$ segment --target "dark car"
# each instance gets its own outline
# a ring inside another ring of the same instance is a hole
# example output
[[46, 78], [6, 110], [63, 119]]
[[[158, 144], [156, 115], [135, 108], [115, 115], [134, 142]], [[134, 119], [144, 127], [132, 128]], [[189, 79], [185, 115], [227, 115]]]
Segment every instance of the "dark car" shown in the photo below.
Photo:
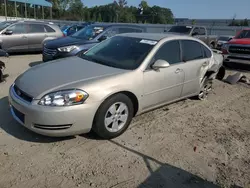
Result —
[[92, 24], [70, 36], [46, 42], [44, 45], [43, 50], [43, 60], [44, 62], [52, 60], [66, 57], [73, 56], [83, 53], [98, 43], [117, 34], [126, 33], [133, 33], [138, 32], [136, 33], [146, 32], [146, 28], [145, 27], [129, 24]]
[[89, 25], [94, 24], [91, 22], [85, 22], [87, 23], [77, 24], [69, 25], [65, 25], [60, 28], [64, 34], [65, 36], [69, 36], [72, 35], [78, 31]]

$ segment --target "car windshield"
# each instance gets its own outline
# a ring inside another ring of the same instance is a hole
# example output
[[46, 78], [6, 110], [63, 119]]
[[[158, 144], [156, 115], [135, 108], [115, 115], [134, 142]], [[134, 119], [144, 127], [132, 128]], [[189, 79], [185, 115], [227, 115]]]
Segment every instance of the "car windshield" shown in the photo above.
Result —
[[63, 31], [69, 27], [68, 25], [65, 25], [60, 28], [62, 31]]
[[13, 23], [14, 22], [0, 22], [0, 31], [4, 29]]
[[147, 39], [128, 37], [116, 36], [111, 38], [104, 41], [98, 45], [97, 45], [81, 56], [84, 59], [95, 62], [100, 64], [117, 68], [129, 70], [133, 70], [139, 67], [143, 61], [144, 59], [152, 49], [157, 43], [159, 41], [147, 40]]
[[192, 28], [191, 26], [173, 26], [173, 28], [172, 26], [168, 32], [182, 33], [185, 34], [190, 33], [190, 32]]
[[245, 38], [250, 38], [250, 30], [245, 30], [241, 31], [239, 35], [234, 38], [238, 39]]
[[93, 39], [97, 36], [104, 31], [104, 27], [98, 26], [89, 26], [85, 27], [86, 28], [80, 30], [74, 34], [73, 33], [72, 37], [79, 38], [87, 40], [91, 40]]

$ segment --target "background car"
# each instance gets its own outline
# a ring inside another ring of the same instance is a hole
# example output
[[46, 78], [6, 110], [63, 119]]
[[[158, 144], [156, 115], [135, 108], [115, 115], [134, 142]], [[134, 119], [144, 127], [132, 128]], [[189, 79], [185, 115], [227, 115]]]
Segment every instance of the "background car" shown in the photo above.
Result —
[[5, 80], [4, 75], [4, 70], [6, 67], [6, 58], [10, 57], [9, 56], [9, 54], [7, 52], [0, 49], [0, 82], [1, 82]]
[[57, 39], [55, 38], [63, 37], [63, 33], [62, 32], [58, 26], [52, 23], [48, 22], [26, 21], [14, 21], [8, 22], [8, 21], [0, 24], [0, 47], [8, 52], [20, 52], [29, 51], [27, 52], [36, 51], [42, 51], [43, 43], [48, 40]]
[[90, 22], [85, 22], [87, 23], [77, 24], [69, 25], [65, 25], [60, 28], [64, 34], [65, 36], [69, 36], [73, 34], [87, 26], [94, 23]]
[[223, 35], [225, 36], [219, 36], [216, 41], [216, 49], [221, 50], [222, 45], [228, 42], [229, 41], [235, 37], [233, 36], [229, 36]]
[[79, 56], [72, 57], [46, 63], [30, 69], [18, 77], [10, 88], [9, 97], [13, 117], [20, 123], [29, 129], [40, 134], [51, 136], [65, 136], [81, 134], [93, 130], [100, 136], [107, 139], [113, 138], [122, 134], [128, 127], [131, 121], [134, 116], [170, 103], [193, 96], [197, 96], [201, 99], [205, 98], [211, 89], [212, 82], [222, 64], [223, 59], [222, 55], [213, 53], [206, 44], [199, 40], [192, 37], [167, 34], [145, 33], [129, 33], [115, 36], [102, 42]]
[[140, 26], [136, 26], [131, 24], [92, 24], [70, 36], [46, 42], [44, 45], [43, 52], [43, 61], [45, 62], [56, 59], [77, 55], [86, 51], [95, 45], [106, 39], [111, 37], [117, 34], [126, 33], [130, 33], [135, 32], [137, 33], [146, 32], [146, 28]]

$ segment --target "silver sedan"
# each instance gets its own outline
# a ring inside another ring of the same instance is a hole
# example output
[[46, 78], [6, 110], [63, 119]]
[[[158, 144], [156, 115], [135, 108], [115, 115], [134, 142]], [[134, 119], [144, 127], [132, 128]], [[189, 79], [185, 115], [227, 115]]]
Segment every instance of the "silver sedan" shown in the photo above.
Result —
[[223, 58], [220, 54], [216, 54], [210, 50], [208, 46], [201, 41], [192, 37], [169, 34], [156, 34], [132, 33], [126, 34], [118, 35], [102, 42], [92, 48], [84, 54], [78, 57], [72, 57], [54, 61], [39, 65], [30, 69], [18, 77], [10, 88], [9, 93], [9, 99], [13, 117], [20, 123], [29, 129], [37, 133], [50, 136], [61, 136], [76, 135], [88, 132], [93, 129], [100, 136], [107, 139], [116, 137], [122, 134], [128, 127], [131, 121], [134, 116], [170, 103], [197, 95], [199, 99], [204, 99], [211, 88], [212, 81], [215, 77], [222, 64]]

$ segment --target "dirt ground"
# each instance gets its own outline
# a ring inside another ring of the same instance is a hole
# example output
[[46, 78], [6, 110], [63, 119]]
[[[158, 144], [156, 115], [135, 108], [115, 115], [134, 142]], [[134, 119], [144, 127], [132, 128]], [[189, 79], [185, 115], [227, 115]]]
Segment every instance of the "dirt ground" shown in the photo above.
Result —
[[16, 77], [30, 67], [38, 64], [41, 59], [41, 55], [36, 54], [32, 55], [12, 56], [8, 62], [6, 71], [9, 75], [6, 82], [0, 84], [0, 188], [63, 188], [86, 187], [115, 188], [150, 187], [197, 188], [204, 187], [208, 188], [221, 187], [250, 187], [250, 88], [243, 84], [231, 85], [219, 81], [215, 82], [213, 92], [206, 101], [200, 101], [188, 99], [142, 115], [135, 118], [129, 129], [120, 137], [110, 141], [102, 140], [92, 133], [75, 137], [63, 138], [50, 138], [38, 135], [26, 129], [14, 121], [9, 112], [7, 96], [9, 87]]

